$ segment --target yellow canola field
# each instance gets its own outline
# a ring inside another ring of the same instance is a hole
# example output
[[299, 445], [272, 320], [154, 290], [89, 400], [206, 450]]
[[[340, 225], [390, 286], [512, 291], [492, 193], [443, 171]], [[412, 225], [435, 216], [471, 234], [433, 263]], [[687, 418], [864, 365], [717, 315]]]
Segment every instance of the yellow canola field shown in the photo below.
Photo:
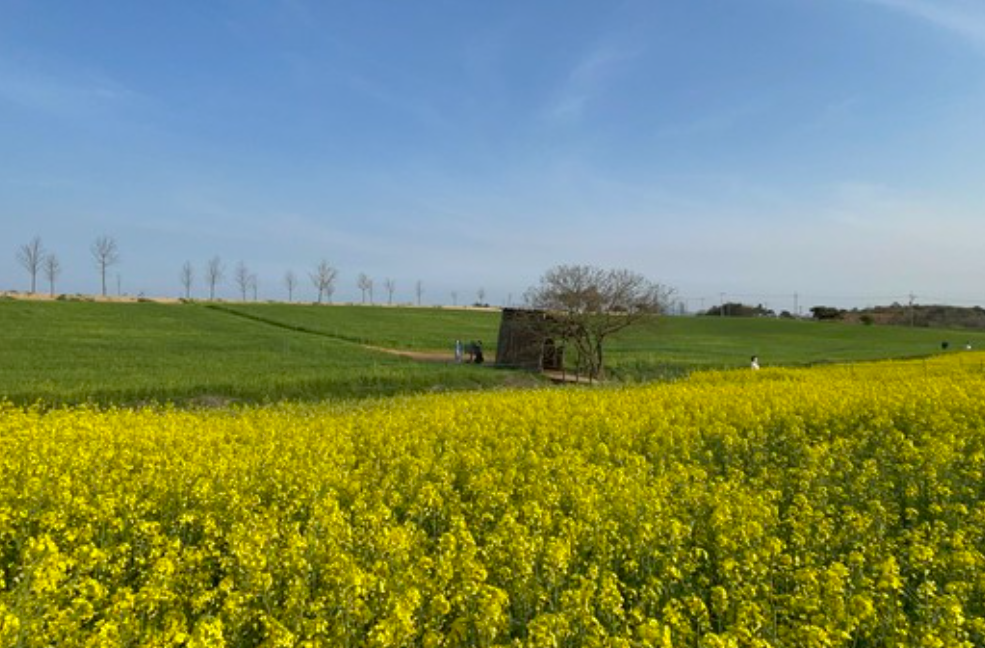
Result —
[[981, 357], [971, 353], [931, 362], [698, 374], [680, 383], [613, 389], [577, 389], [444, 395], [344, 405], [283, 405], [215, 411], [59, 409], [45, 412], [0, 404], [0, 646], [699, 646], [985, 646], [985, 383]]

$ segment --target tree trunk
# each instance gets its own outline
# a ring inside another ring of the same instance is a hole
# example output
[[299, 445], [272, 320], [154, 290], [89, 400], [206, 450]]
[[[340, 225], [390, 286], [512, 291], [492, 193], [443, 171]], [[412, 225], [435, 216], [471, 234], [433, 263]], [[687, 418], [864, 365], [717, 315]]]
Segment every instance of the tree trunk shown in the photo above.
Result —
[[597, 380], [601, 380], [604, 378], [603, 357], [603, 340], [599, 339], [596, 343], [595, 366], [595, 376]]

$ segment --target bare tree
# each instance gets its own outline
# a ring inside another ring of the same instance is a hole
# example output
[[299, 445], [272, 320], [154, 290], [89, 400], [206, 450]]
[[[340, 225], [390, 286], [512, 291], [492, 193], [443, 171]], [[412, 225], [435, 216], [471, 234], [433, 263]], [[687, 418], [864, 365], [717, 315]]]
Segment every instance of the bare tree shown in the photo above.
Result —
[[36, 292], [36, 284], [37, 276], [42, 267], [44, 260], [45, 251], [40, 237], [36, 236], [28, 243], [19, 247], [17, 254], [17, 260], [19, 264], [27, 270], [31, 278], [31, 286], [30, 291], [32, 294]]
[[451, 291], [451, 296], [453, 301], [453, 305], [457, 307], [458, 297], [458, 292], [456, 291]]
[[314, 272], [310, 273], [310, 277], [312, 282], [318, 291], [318, 303], [322, 303], [323, 298], [327, 297], [330, 302], [335, 289], [335, 282], [339, 272], [324, 259], [318, 265]]
[[370, 295], [370, 301], [372, 304], [372, 291], [373, 281], [369, 276], [364, 273], [360, 273], [357, 280], [357, 285], [362, 294], [362, 303], [366, 304], [366, 297], [368, 291]]
[[387, 292], [388, 296], [388, 305], [392, 305], [393, 295], [395, 291], [396, 287], [396, 281], [390, 278], [384, 279], [384, 287]]
[[477, 305], [483, 305], [485, 302], [486, 292], [484, 288], [480, 287], [477, 292]]
[[241, 296], [241, 301], [247, 301], [247, 292], [250, 287], [250, 272], [244, 262], [240, 261], [237, 265], [234, 272], [234, 279], [240, 290]]
[[100, 270], [102, 294], [104, 297], [107, 293], [106, 284], [106, 273], [108, 268], [119, 262], [120, 258], [117, 244], [113, 238], [108, 236], [101, 236], [94, 241], [90, 248], [97, 267]]
[[284, 278], [284, 284], [288, 291], [289, 295], [289, 302], [293, 302], [293, 294], [295, 289], [297, 285], [297, 278], [295, 274], [291, 269], [285, 273]]
[[59, 260], [57, 258], [53, 253], [49, 253], [45, 257], [43, 265], [45, 276], [48, 281], [50, 290], [50, 295], [54, 297], [55, 289], [55, 282], [60, 275], [62, 270]]
[[422, 296], [424, 292], [423, 282], [418, 279], [415, 285], [416, 301], [418, 306], [421, 306]]
[[609, 336], [627, 327], [656, 316], [664, 311], [674, 292], [670, 288], [651, 282], [640, 274], [627, 270], [607, 270], [585, 265], [561, 265], [548, 270], [541, 278], [539, 285], [528, 289], [525, 300], [532, 307], [548, 311], [553, 317], [547, 320], [548, 334], [572, 345], [577, 354], [580, 367], [591, 380], [603, 378], [603, 346]]
[[214, 256], [207, 264], [205, 273], [206, 281], [209, 286], [209, 297], [210, 301], [215, 299], [215, 292], [216, 286], [224, 279], [224, 266], [219, 256]]
[[194, 272], [193, 267], [190, 261], [186, 261], [183, 265], [180, 272], [180, 277], [181, 283], [184, 289], [185, 299], [190, 299], [190, 292], [194, 279]]
[[258, 301], [258, 277], [256, 273], [251, 273], [249, 279], [249, 285], [252, 292], [253, 300], [254, 302]]

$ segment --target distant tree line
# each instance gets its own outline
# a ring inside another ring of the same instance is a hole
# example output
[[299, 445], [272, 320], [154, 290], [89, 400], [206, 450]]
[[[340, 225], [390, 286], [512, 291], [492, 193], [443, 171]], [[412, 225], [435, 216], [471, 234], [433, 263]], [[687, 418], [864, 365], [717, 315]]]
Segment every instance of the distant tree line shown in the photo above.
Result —
[[[985, 329], [985, 309], [979, 306], [967, 307], [940, 305], [899, 304], [895, 302], [887, 306], [877, 306], [864, 308], [846, 309], [825, 305], [817, 305], [809, 308], [810, 318], [816, 321], [836, 321], [868, 325], [914, 326], [916, 327]], [[727, 302], [704, 311], [701, 315], [717, 317], [766, 317], [795, 318], [793, 314], [785, 310], [778, 313], [761, 304], [755, 306], [736, 302]]]
[[828, 306], [816, 306], [810, 309], [814, 320], [838, 321], [868, 325], [881, 325], [946, 328], [985, 329], [985, 308], [978, 306], [967, 307], [944, 305], [901, 304], [895, 302], [886, 306], [877, 306], [858, 309], [844, 309]]
[[[47, 281], [50, 296], [55, 296], [56, 282], [61, 275], [63, 270], [61, 262], [55, 253], [47, 251], [40, 237], [36, 236], [28, 242], [18, 247], [16, 255], [17, 262], [28, 272], [30, 279], [30, 294], [38, 293], [38, 279], [40, 274]], [[100, 275], [102, 296], [107, 294], [107, 284], [106, 277], [109, 268], [120, 261], [120, 256], [117, 244], [112, 237], [100, 236], [90, 245], [90, 252]]]
[[[836, 321], [867, 325], [881, 325], [947, 328], [985, 329], [985, 308], [978, 306], [966, 307], [943, 305], [931, 305], [901, 304], [895, 302], [887, 306], [877, 306], [864, 308], [846, 309], [825, 305], [812, 306], [809, 310], [811, 319], [818, 321]], [[788, 311], [776, 312], [760, 304], [755, 306], [734, 302], [729, 302], [709, 309], [701, 314], [706, 316], [727, 317], [770, 317], [791, 318], [795, 317]]]
[[[30, 286], [29, 294], [37, 294], [40, 280], [46, 280], [49, 294], [53, 297], [56, 291], [56, 283], [63, 273], [63, 267], [57, 255], [47, 250], [38, 235], [16, 249], [16, 260], [27, 272]], [[101, 295], [106, 296], [108, 292], [107, 279], [109, 270], [121, 261], [119, 246], [112, 236], [100, 236], [93, 241], [89, 250], [99, 277]], [[323, 258], [307, 275], [317, 294], [317, 303], [330, 303], [338, 285], [339, 271]], [[232, 278], [241, 301], [259, 300], [259, 277], [245, 262], [239, 260], [232, 272]], [[208, 300], [214, 300], [227, 275], [226, 265], [218, 255], [207, 261], [202, 269], [201, 280], [208, 293]], [[178, 273], [182, 296], [188, 300], [192, 299], [198, 276], [193, 262], [185, 260]], [[375, 304], [375, 280], [366, 273], [359, 273], [356, 283], [362, 294], [362, 303]], [[287, 270], [283, 277], [283, 285], [287, 292], [288, 301], [293, 302], [299, 286], [299, 275], [293, 270]], [[397, 287], [397, 281], [387, 277], [382, 283], [389, 305], [393, 305]], [[417, 280], [414, 285], [416, 304], [421, 305], [425, 293], [423, 281]], [[485, 298], [485, 290], [480, 287], [477, 293], [480, 303]], [[458, 293], [454, 290], [450, 295], [457, 304]]]
[[706, 316], [725, 317], [776, 317], [775, 311], [767, 308], [761, 304], [753, 306], [737, 302], [727, 302], [720, 305], [713, 306], [702, 314]]

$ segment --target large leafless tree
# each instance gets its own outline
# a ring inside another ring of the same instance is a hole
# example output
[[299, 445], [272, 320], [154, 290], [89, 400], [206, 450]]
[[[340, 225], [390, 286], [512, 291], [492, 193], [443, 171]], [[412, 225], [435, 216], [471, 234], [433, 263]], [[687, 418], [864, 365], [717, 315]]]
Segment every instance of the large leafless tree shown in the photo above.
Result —
[[393, 300], [393, 296], [396, 289], [396, 283], [394, 279], [388, 278], [384, 280], [384, 287], [387, 292], [388, 300], [388, 305], [392, 305]]
[[208, 261], [205, 271], [205, 278], [209, 288], [209, 297], [210, 301], [215, 299], [215, 292], [217, 285], [224, 279], [224, 266], [219, 256], [216, 256]]
[[106, 236], [99, 236], [90, 247], [90, 251], [101, 276], [101, 294], [105, 297], [107, 293], [106, 282], [106, 275], [108, 268], [116, 264], [120, 261], [120, 256], [118, 247], [116, 241], [112, 237]]
[[50, 253], [45, 256], [43, 264], [43, 270], [46, 278], [49, 284], [49, 294], [53, 297], [55, 293], [55, 283], [62, 271], [61, 265], [56, 255]]
[[587, 265], [561, 265], [550, 269], [541, 277], [539, 285], [530, 288], [525, 295], [528, 306], [549, 312], [553, 316], [546, 325], [549, 329], [546, 333], [573, 347], [579, 364], [578, 369], [592, 380], [604, 377], [604, 344], [611, 335], [628, 327], [656, 317], [669, 303], [674, 291], [667, 287], [650, 281], [641, 274], [626, 269], [603, 269]]
[[322, 303], [325, 298], [330, 302], [335, 289], [335, 283], [339, 272], [325, 260], [322, 260], [310, 275], [311, 280], [318, 292], [318, 303]]
[[190, 261], [186, 261], [183, 265], [180, 272], [180, 280], [184, 290], [185, 299], [190, 299], [190, 294], [194, 279], [194, 270]]
[[37, 277], [42, 268], [45, 256], [45, 251], [40, 237], [35, 236], [31, 241], [19, 247], [17, 254], [17, 262], [29, 272], [31, 284], [30, 291], [32, 294], [36, 292], [36, 287]]
[[241, 300], [245, 302], [247, 299], [247, 292], [250, 287], [250, 271], [244, 262], [240, 261], [236, 266], [234, 273], [234, 280], [239, 288], [241, 296]]
[[293, 295], [297, 285], [297, 276], [292, 270], [288, 270], [284, 276], [284, 284], [288, 291], [288, 301], [293, 303]]
[[373, 300], [372, 292], [373, 288], [373, 280], [366, 273], [360, 273], [357, 280], [357, 286], [361, 291], [362, 299], [362, 303], [366, 303], [367, 292], [369, 294], [370, 302], [371, 304]]

